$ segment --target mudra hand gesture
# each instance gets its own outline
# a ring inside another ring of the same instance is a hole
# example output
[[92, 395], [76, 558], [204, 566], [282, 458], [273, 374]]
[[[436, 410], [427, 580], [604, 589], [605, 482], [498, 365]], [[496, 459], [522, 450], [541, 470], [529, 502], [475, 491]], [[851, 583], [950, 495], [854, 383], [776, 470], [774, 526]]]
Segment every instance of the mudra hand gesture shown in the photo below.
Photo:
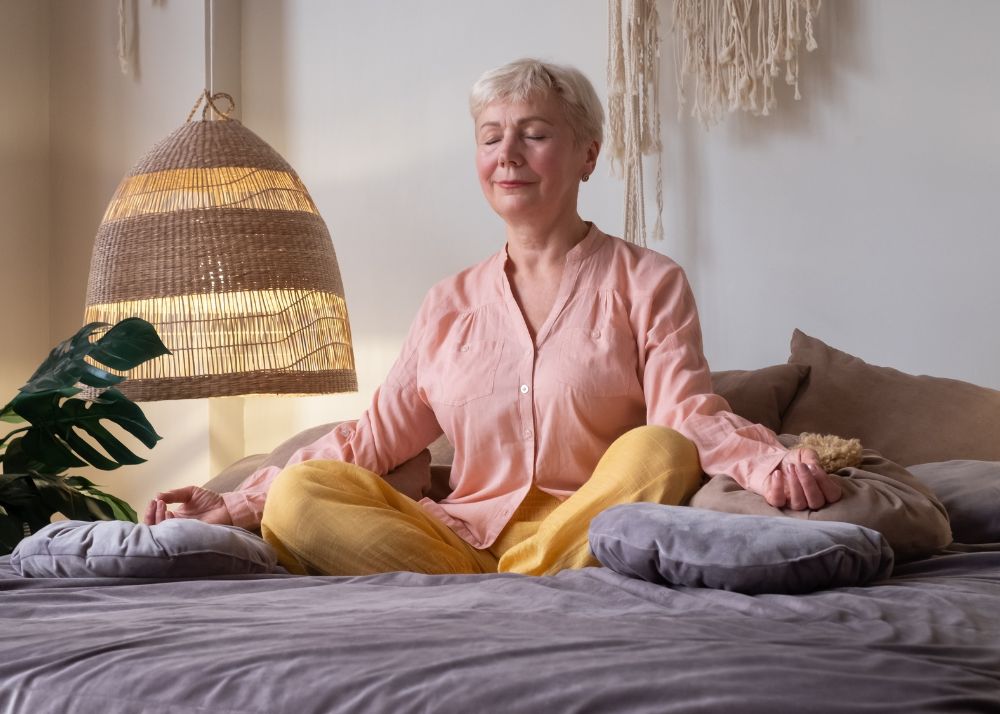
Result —
[[[220, 494], [197, 486], [188, 486], [157, 494], [147, 507], [143, 518], [145, 525], [154, 525], [172, 518], [193, 518], [208, 523], [228, 525], [232, 523], [230, 515]], [[178, 504], [172, 511], [167, 508], [168, 504]]]
[[817, 452], [810, 448], [791, 449], [778, 467], [765, 476], [760, 483], [752, 484], [754, 491], [763, 496], [769, 505], [778, 508], [789, 508], [793, 510], [817, 510], [842, 498], [842, 490], [836, 479], [830, 476], [821, 466]]

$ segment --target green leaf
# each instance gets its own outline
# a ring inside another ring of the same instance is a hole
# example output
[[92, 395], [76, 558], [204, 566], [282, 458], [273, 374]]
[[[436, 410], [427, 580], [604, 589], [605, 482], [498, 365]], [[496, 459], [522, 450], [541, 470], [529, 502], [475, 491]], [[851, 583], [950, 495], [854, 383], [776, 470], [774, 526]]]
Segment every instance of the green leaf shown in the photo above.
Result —
[[[32, 532], [36, 531], [48, 524], [52, 515], [57, 511], [48, 505], [47, 501], [39, 486], [41, 482], [44, 489], [46, 477], [36, 481], [37, 474], [5, 474], [0, 477], [0, 502], [8, 513], [20, 519], [22, 523], [27, 523]], [[46, 478], [58, 478], [53, 475]]]
[[73, 520], [122, 520], [137, 521], [137, 514], [128, 503], [102, 491], [86, 478], [77, 476], [65, 477], [51, 474], [29, 473], [0, 475], [0, 554], [9, 553], [23, 537], [25, 523], [33, 533], [49, 524], [54, 513], [60, 513]]
[[12, 403], [8, 403], [0, 412], [0, 421], [11, 423], [23, 423], [25, 420], [16, 413], [13, 408]]
[[20, 434], [24, 433], [30, 429], [30, 427], [21, 427], [23, 428], [16, 429], [6, 434], [2, 437], [0, 437], [0, 449], [4, 448], [7, 441], [16, 437]]
[[32, 479], [40, 495], [40, 501], [44, 504], [48, 520], [55, 513], [60, 513], [73, 520], [110, 520], [112, 516], [110, 508], [102, 508], [103, 504], [96, 502], [78, 489], [69, 484], [65, 477], [43, 474], [33, 474]]
[[[107, 453], [114, 460], [115, 465], [110, 468], [116, 468], [120, 465], [133, 465], [144, 463], [146, 460], [136, 455], [127, 448], [103, 426], [98, 421], [90, 420], [82, 420], [79, 427], [85, 430]], [[69, 443], [75, 447], [76, 440], [71, 439]], [[78, 450], [80, 454], [84, 452]]]
[[[69, 468], [89, 464], [103, 470], [112, 470], [124, 465], [134, 465], [145, 461], [126, 446], [103, 425], [102, 420], [117, 424], [148, 448], [152, 448], [161, 439], [140, 408], [117, 390], [112, 388], [105, 391], [97, 401], [77, 398], [60, 399], [75, 394], [75, 389], [66, 389], [34, 394], [21, 394], [15, 401], [15, 408], [32, 423], [20, 445], [23, 454], [14, 454], [15, 464], [5, 465], [5, 470], [35, 470], [48, 473], [57, 473]], [[82, 437], [84, 433], [89, 434], [107, 454], [102, 453]], [[11, 461], [9, 450], [4, 456], [5, 464]]]
[[19, 437], [9, 443], [3, 456], [3, 473], [20, 474], [33, 470], [44, 470], [46, 466], [30, 457], [24, 450], [22, 445], [23, 441], [23, 437]]
[[71, 431], [66, 434], [67, 441], [75, 452], [81, 456], [88, 463], [93, 466], [102, 470], [114, 470], [123, 465], [107, 457], [75, 433]]
[[150, 323], [140, 318], [128, 318], [119, 322], [99, 339], [91, 353], [93, 359], [114, 369], [129, 370], [150, 359], [170, 353]]
[[8, 513], [0, 506], [0, 556], [10, 554], [23, 537], [23, 523], [20, 518]]
[[80, 393], [81, 389], [72, 387], [30, 393], [22, 392], [10, 402], [14, 410], [26, 420], [34, 425], [44, 424], [60, 417], [60, 403], [62, 399], [74, 396]]
[[[60, 476], [61, 471], [89, 464], [106, 470], [144, 461], [108, 429], [106, 422], [114, 423], [150, 449], [161, 439], [141, 410], [114, 387], [125, 379], [109, 370], [127, 371], [150, 359], [169, 353], [151, 324], [139, 318], [128, 318], [111, 327], [106, 323], [89, 323], [68, 339], [57, 345], [18, 393], [0, 412], [0, 422], [29, 423], [0, 437], [0, 461], [4, 470], [0, 477], [0, 553], [9, 552], [23, 536], [25, 526], [33, 531], [45, 526], [57, 512], [74, 519], [90, 520], [115, 518], [136, 521], [138, 515], [127, 502], [102, 491], [82, 476]], [[80, 397], [80, 385], [105, 390], [95, 398]], [[109, 327], [96, 341], [92, 336]]]
[[86, 478], [78, 476], [66, 477], [68, 483], [87, 495], [102, 501], [110, 507], [114, 514], [114, 519], [134, 522], [138, 520], [136, 511], [125, 501], [100, 490]]
[[107, 326], [107, 323], [94, 322], [84, 326], [72, 337], [58, 344], [34, 373], [26, 384], [21, 387], [20, 391], [29, 393], [56, 390], [73, 387], [78, 381], [83, 372], [84, 358], [94, 347], [89, 338], [97, 330]]
[[29, 506], [39, 493], [28, 473], [5, 473], [0, 476], [0, 504], [8, 511], [21, 509]]
[[104, 370], [98, 368], [88, 363], [85, 363], [79, 379], [80, 383], [90, 387], [98, 388], [102, 388], [114, 386], [124, 381], [126, 377], [112, 374]]
[[72, 337], [57, 345], [20, 391], [30, 393], [44, 392], [69, 388], [80, 382], [93, 387], [111, 386], [120, 382], [120, 378], [90, 364], [86, 361], [88, 357], [100, 364], [122, 371], [127, 371], [153, 358], [170, 353], [162, 342], [151, 324], [140, 318], [133, 317], [122, 320], [95, 341], [91, 341], [91, 335], [109, 324], [100, 322], [90, 323], [82, 328]]
[[21, 445], [29, 460], [29, 468], [45, 473], [59, 473], [69, 468], [85, 466], [88, 462], [76, 457], [66, 444], [50, 431], [42, 429], [32, 429], [22, 438]]
[[68, 400], [63, 404], [66, 417], [81, 423], [88, 420], [93, 421], [104, 419], [114, 422], [134, 436], [148, 448], [153, 448], [162, 437], [157, 433], [140, 408], [117, 390], [109, 389], [102, 393], [101, 399], [86, 402], [82, 400]]

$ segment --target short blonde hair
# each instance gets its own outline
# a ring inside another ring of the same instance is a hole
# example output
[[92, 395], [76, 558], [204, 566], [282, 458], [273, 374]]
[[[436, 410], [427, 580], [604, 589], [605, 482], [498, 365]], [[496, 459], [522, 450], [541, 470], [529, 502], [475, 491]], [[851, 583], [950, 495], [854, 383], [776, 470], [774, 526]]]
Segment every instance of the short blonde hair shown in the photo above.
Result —
[[544, 62], [536, 59], [524, 58], [485, 72], [473, 85], [470, 96], [470, 111], [475, 120], [487, 105], [495, 101], [521, 102], [537, 96], [553, 92], [558, 99], [578, 144], [583, 144], [593, 140], [603, 144], [604, 109], [593, 86], [584, 74], [574, 67]]

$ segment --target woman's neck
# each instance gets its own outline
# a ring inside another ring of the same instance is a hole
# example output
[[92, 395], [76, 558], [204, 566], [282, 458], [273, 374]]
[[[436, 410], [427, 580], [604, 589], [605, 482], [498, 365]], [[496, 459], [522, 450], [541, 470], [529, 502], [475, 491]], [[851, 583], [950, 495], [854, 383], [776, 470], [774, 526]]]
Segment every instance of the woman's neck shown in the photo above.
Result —
[[517, 269], [534, 271], [562, 265], [568, 252], [585, 238], [591, 226], [575, 214], [570, 218], [551, 225], [507, 225], [507, 251], [509, 259]]

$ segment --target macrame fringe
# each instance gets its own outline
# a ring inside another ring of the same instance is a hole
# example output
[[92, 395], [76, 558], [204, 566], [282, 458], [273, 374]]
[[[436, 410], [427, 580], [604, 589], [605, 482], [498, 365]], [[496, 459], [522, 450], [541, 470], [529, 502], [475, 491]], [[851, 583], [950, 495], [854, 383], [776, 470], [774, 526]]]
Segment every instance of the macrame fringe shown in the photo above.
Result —
[[691, 114], [707, 127], [718, 122], [726, 111], [744, 110], [756, 115], [769, 115], [776, 105], [774, 78], [778, 77], [784, 64], [786, 82], [795, 88], [795, 100], [802, 98], [799, 88], [799, 47], [803, 37], [808, 52], [818, 47], [813, 31], [813, 23], [819, 12], [822, 0], [674, 0], [672, 31], [675, 36], [675, 63], [680, 115], [688, 99], [685, 87], [689, 78], [694, 84]]
[[656, 221], [653, 233], [654, 240], [663, 240], [662, 208], [663, 204], [658, 71], [659, 63], [659, 19], [655, 0], [609, 0], [609, 43], [607, 72], [609, 92], [609, 126], [607, 149], [612, 170], [625, 178], [625, 240], [640, 245], [646, 245], [646, 221], [643, 198], [644, 194], [643, 155], [657, 154], [656, 193]]
[[126, 0], [119, 0], [118, 13], [119, 26], [117, 54], [121, 72], [124, 76], [130, 72], [131, 64], [130, 56], [132, 51], [129, 35], [129, 26], [127, 14]]

